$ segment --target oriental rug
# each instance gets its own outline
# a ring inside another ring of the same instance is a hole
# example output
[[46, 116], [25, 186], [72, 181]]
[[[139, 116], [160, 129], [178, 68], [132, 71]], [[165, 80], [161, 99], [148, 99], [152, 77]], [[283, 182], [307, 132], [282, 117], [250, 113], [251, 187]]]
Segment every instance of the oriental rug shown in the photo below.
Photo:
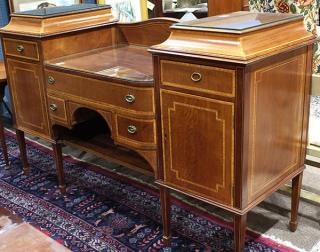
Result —
[[[23, 174], [16, 141], [14, 133], [7, 131], [6, 135], [11, 164], [11, 170], [4, 170], [5, 165], [1, 154], [0, 167], [0, 206], [10, 210], [47, 235], [74, 251], [171, 251], [163, 247], [159, 197], [157, 190], [101, 168], [75, 159], [69, 156], [64, 156], [64, 165], [68, 187], [66, 196], [62, 196], [59, 192], [52, 153], [50, 149], [31, 141], [27, 141], [28, 154], [31, 171], [29, 177]], [[232, 251], [233, 241], [232, 225], [186, 204], [174, 198], [171, 209], [172, 227], [173, 232], [172, 251]], [[246, 243], [246, 251], [271, 252], [297, 251], [276, 242], [249, 231]]]

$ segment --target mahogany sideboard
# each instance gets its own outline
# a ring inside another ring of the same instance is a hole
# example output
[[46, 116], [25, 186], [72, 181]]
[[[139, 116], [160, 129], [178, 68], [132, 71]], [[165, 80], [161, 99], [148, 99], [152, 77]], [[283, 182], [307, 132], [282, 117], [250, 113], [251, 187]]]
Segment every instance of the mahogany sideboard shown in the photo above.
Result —
[[182, 23], [172, 19], [157, 19], [131, 24], [120, 24], [114, 19], [108, 6], [83, 5], [66, 10], [59, 7], [48, 10], [13, 14], [10, 24], [1, 30], [6, 66], [15, 115], [15, 124], [25, 173], [29, 171], [24, 139], [24, 132], [43, 138], [52, 143], [61, 192], [66, 192], [61, 149], [62, 144], [69, 144], [94, 153], [110, 160], [155, 176], [160, 192], [165, 244], [170, 246], [170, 190], [175, 190], [235, 213], [235, 251], [244, 251], [247, 212], [284, 184], [293, 179], [292, 210], [290, 228], [293, 232], [297, 226], [298, 203], [305, 157], [309, 94], [310, 89], [313, 35], [305, 31], [302, 17], [294, 15], [240, 12]]

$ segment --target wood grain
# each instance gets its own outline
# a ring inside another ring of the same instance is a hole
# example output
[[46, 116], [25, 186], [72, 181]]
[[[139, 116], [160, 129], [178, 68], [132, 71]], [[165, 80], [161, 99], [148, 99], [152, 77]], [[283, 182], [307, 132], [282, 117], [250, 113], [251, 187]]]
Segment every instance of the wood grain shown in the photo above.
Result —
[[191, 192], [228, 205], [233, 205], [233, 188], [234, 144], [233, 121], [234, 107], [232, 103], [213, 100], [182, 94], [166, 91], [161, 92], [162, 122], [162, 130], [164, 166], [164, 182], [188, 192]]
[[111, 7], [107, 7], [102, 9], [84, 11], [80, 12], [75, 12], [72, 14], [60, 16], [54, 16], [42, 17], [28, 16], [16, 14], [11, 14], [11, 19], [9, 24], [1, 29], [2, 33], [18, 35], [26, 35], [34, 37], [41, 38], [61, 34], [68, 32], [72, 32], [86, 28], [91, 28], [109, 25], [117, 21], [116, 20], [111, 13]]

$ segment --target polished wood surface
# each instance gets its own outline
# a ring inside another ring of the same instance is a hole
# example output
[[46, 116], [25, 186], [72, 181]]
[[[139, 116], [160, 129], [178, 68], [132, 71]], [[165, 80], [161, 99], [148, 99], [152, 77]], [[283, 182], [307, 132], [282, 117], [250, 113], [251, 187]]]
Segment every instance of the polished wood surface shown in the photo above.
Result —
[[164, 187], [160, 187], [160, 193], [161, 211], [163, 227], [163, 238], [164, 244], [166, 247], [170, 247], [171, 245], [170, 236], [171, 238], [170, 223], [171, 219], [170, 216], [171, 212], [170, 201], [170, 194], [168, 189]]
[[134, 82], [146, 82], [153, 83], [153, 75], [152, 58], [146, 47], [136, 46], [118, 46], [116, 47], [108, 47], [87, 51], [83, 53], [70, 55], [65, 57], [52, 60], [46, 62], [47, 66], [52, 67], [50, 68], [64, 69], [84, 72], [91, 76], [94, 75], [98, 75], [102, 78], [111, 79], [123, 79]]
[[105, 27], [102, 27], [90, 30], [87, 30], [80, 32], [68, 34], [63, 34], [59, 36], [53, 36], [41, 41], [42, 48], [43, 58], [46, 61], [59, 58], [65, 56], [83, 52], [104, 47], [109, 47], [113, 45], [113, 29], [105, 29]]
[[66, 104], [64, 100], [60, 98], [55, 97], [48, 95], [48, 98], [47, 98], [49, 110], [50, 117], [52, 120], [68, 123], [68, 120], [66, 108]]
[[242, 3], [242, 10], [245, 11], [249, 11], [249, 0], [243, 0]]
[[[52, 96], [71, 101], [76, 101], [81, 98], [83, 104], [89, 104], [94, 103], [100, 108], [108, 109], [112, 111], [118, 111], [123, 113], [127, 113], [144, 116], [154, 116], [154, 89], [151, 87], [134, 87], [129, 84], [129, 85], [118, 84], [110, 81], [105, 81], [88, 78], [73, 74], [69, 74], [62, 72], [47, 70], [45, 74], [47, 82], [50, 76], [54, 78], [54, 84], [47, 84], [47, 92]], [[128, 102], [125, 98], [129, 95], [134, 96], [134, 102]]]
[[62, 34], [68, 32], [76, 31], [80, 29], [96, 27], [108, 25], [117, 21], [113, 16], [110, 7], [106, 7], [101, 9], [91, 10], [79, 12], [74, 12], [73, 14], [54, 16], [40, 17], [20, 15], [18, 14], [12, 14], [10, 22], [7, 26], [1, 29], [2, 33], [18, 35], [26, 35], [39, 38], [53, 35]]
[[[28, 170], [24, 139], [24, 131], [52, 142], [55, 155], [57, 171], [61, 190], [65, 191], [60, 143], [69, 144], [78, 147], [124, 166], [153, 175], [157, 169], [157, 158], [155, 126], [155, 112], [152, 57], [148, 51], [148, 46], [165, 41], [170, 34], [169, 27], [178, 20], [161, 18], [132, 24], [115, 24], [109, 8], [102, 10], [42, 18], [18, 15], [13, 15], [10, 24], [1, 30], [7, 49], [5, 54], [15, 115], [15, 122], [20, 139], [21, 155], [25, 169]], [[137, 132], [131, 132], [135, 127]]]
[[242, 0], [220, 1], [222, 0], [208, 0], [208, 16], [213, 16], [228, 13], [242, 10], [243, 6], [245, 5]]
[[116, 136], [115, 137], [119, 143], [123, 142], [134, 147], [144, 148], [149, 149], [156, 149], [156, 143], [155, 124], [155, 120], [150, 120], [138, 119], [116, 115], [115, 124], [115, 132]]
[[164, 174], [163, 179], [164, 183], [178, 188], [183, 191], [205, 197], [211, 200], [223, 203], [232, 206], [234, 201], [233, 196], [233, 183], [234, 155], [233, 151], [234, 147], [233, 119], [234, 107], [232, 103], [198, 97], [181, 93], [171, 92], [163, 90], [160, 95], [161, 101], [161, 108], [164, 167]]
[[161, 83], [164, 85], [186, 89], [195, 90], [201, 92], [209, 93], [219, 95], [231, 97], [235, 97], [235, 71], [233, 70], [205, 66], [203, 65], [186, 63], [173, 61], [168, 61], [164, 60], [160, 62], [161, 66]]
[[[16, 32], [10, 25], [2, 31], [4, 39], [12, 39], [37, 45], [40, 61], [33, 58], [23, 58], [9, 53], [5, 55], [15, 114], [18, 139], [24, 168], [28, 170], [23, 131], [49, 140], [53, 145], [60, 189], [65, 192], [61, 144], [70, 144], [120, 164], [155, 176], [160, 188], [164, 241], [166, 245], [170, 245], [170, 190], [174, 190], [222, 208], [234, 214], [235, 240], [235, 252], [244, 251], [247, 212], [293, 178], [291, 230], [296, 228], [299, 197], [306, 148], [308, 108], [311, 77], [312, 47], [315, 37], [305, 31], [302, 19], [296, 16], [265, 14], [247, 14], [242, 12], [216, 18], [176, 25], [168, 29], [176, 20], [154, 20], [133, 24], [117, 24], [109, 23], [99, 27], [92, 25], [88, 28], [85, 23], [79, 30], [69, 33], [61, 26], [61, 34], [54, 36], [24, 33], [24, 37], [16, 36], [24, 26], [22, 22]], [[243, 27], [237, 30], [238, 25], [249, 19], [263, 23], [258, 26]], [[236, 28], [227, 29], [230, 19]], [[200, 24], [212, 22], [207, 28]], [[73, 20], [73, 15], [61, 19]], [[74, 39], [74, 49], [68, 44]], [[289, 30], [285, 37], [280, 35]], [[87, 40], [88, 45], [80, 45]]]
[[17, 141], [19, 146], [20, 154], [20, 156], [22, 163], [24, 174], [29, 175], [30, 171], [30, 168], [27, 157], [27, 151], [25, 141], [24, 132], [18, 129], [17, 128], [16, 133]]
[[[247, 98], [251, 101], [246, 109], [248, 110], [249, 130], [250, 134], [248, 140], [248, 151], [249, 153], [247, 167], [248, 165], [248, 202], [252, 201], [274, 185], [281, 177], [292, 172], [301, 167], [300, 155], [303, 142], [302, 143], [301, 137], [304, 108], [306, 58], [306, 48], [281, 61], [274, 62], [268, 61], [263, 64], [258, 64], [256, 68], [252, 68], [252, 76], [250, 85], [251, 95]], [[270, 103], [270, 97], [272, 97], [272, 102]], [[288, 122], [298, 122], [288, 124]], [[296, 73], [300, 73], [298, 77]]]
[[[145, 22], [129, 23], [121, 23], [117, 24], [118, 31], [117, 35], [118, 43], [122, 44], [123, 43], [131, 45], [144, 46], [148, 47], [154, 45], [159, 44], [165, 41], [169, 37], [170, 33], [169, 27], [174, 23], [178, 22], [178, 19], [162, 18], [147, 20]], [[156, 35], [154, 34], [156, 30]]]
[[245, 215], [234, 215], [234, 243], [235, 251], [237, 252], [241, 252], [245, 251], [245, 244], [246, 234], [247, 218], [247, 214], [243, 214]]
[[[154, 56], [155, 76], [156, 111], [162, 113], [156, 117], [159, 121], [157, 129], [158, 138], [159, 160], [157, 183], [162, 187], [177, 191], [225, 209], [235, 214], [234, 221], [235, 252], [244, 251], [247, 212], [293, 178], [292, 213], [290, 228], [293, 232], [296, 228], [299, 197], [302, 173], [304, 168], [307, 129], [306, 118], [309, 112], [308, 106], [311, 78], [311, 47], [314, 41], [314, 35], [305, 32], [302, 20], [294, 18], [290, 21], [268, 24], [273, 16], [264, 16], [262, 20], [267, 20], [266, 25], [230, 30], [226, 31], [228, 24], [223, 17], [214, 18], [214, 22], [209, 25], [210, 19], [196, 21], [173, 26], [171, 35], [167, 41], [150, 49]], [[231, 26], [237, 27], [237, 15], [241, 15], [239, 22], [244, 20], [245, 12], [232, 14]], [[298, 32], [287, 36], [270, 36], [288, 28]], [[165, 241], [169, 244], [170, 236], [168, 220], [164, 220]], [[163, 216], [169, 215], [168, 210], [163, 210]], [[166, 208], [167, 195], [163, 204]], [[219, 75], [217, 70], [225, 73]]]
[[65, 194], [66, 192], [66, 186], [64, 173], [63, 168], [63, 164], [62, 149], [62, 145], [59, 143], [53, 143], [52, 146], [53, 151], [54, 155], [55, 164], [57, 172], [57, 175], [59, 183], [59, 188], [62, 194]]
[[[217, 60], [240, 63], [249, 63], [257, 59], [279, 54], [288, 50], [289, 48], [293, 50], [301, 46], [301, 44], [307, 44], [315, 40], [315, 36], [311, 33], [306, 31], [303, 25], [303, 19], [296, 18], [298, 20], [287, 23], [280, 22], [280, 24], [274, 23], [266, 26], [263, 32], [257, 27], [251, 29], [237, 30], [218, 29], [195, 26], [173, 26], [170, 38], [163, 43], [152, 47], [150, 51], [154, 51], [184, 56], [195, 57], [206, 59]], [[209, 27], [217, 24], [216, 19], [222, 19], [222, 17], [211, 17], [204, 23]], [[238, 17], [246, 21], [245, 17], [247, 12], [238, 12], [234, 14], [233, 20], [235, 23]], [[291, 32], [283, 36], [274, 36], [274, 34], [282, 34], [289, 29]], [[252, 19], [252, 15], [260, 15], [258, 14], [250, 14], [249, 19]], [[215, 21], [210, 22], [211, 18]], [[238, 34], [244, 34], [241, 36]]]
[[49, 136], [49, 124], [47, 116], [47, 112], [45, 96], [45, 88], [42, 82], [43, 76], [42, 69], [40, 65], [8, 58], [7, 63], [10, 85], [10, 89], [14, 106], [14, 110], [16, 123], [19, 129], [32, 133], [34, 132], [38, 132], [40, 136]]
[[301, 173], [295, 177], [292, 181], [292, 191], [291, 210], [291, 217], [289, 225], [291, 231], [294, 232], [297, 230], [298, 222], [298, 218], [299, 202], [301, 189], [302, 185], [302, 182], [303, 174]]
[[20, 40], [5, 38], [3, 41], [4, 50], [6, 55], [13, 56], [21, 58], [39, 61], [39, 52], [38, 45], [36, 42], [30, 41]]

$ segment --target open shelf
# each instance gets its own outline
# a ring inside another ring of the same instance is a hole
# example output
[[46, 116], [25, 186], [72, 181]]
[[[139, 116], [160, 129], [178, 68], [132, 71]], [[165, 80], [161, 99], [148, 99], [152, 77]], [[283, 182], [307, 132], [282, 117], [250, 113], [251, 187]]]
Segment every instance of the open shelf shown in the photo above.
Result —
[[54, 127], [55, 134], [62, 143], [78, 148], [112, 162], [143, 173], [149, 175], [153, 175], [153, 170], [146, 160], [134, 151], [124, 147], [115, 144], [111, 137], [110, 131], [104, 119], [97, 117], [91, 117], [90, 119], [76, 124], [73, 129], [69, 129], [62, 126], [56, 125]]

